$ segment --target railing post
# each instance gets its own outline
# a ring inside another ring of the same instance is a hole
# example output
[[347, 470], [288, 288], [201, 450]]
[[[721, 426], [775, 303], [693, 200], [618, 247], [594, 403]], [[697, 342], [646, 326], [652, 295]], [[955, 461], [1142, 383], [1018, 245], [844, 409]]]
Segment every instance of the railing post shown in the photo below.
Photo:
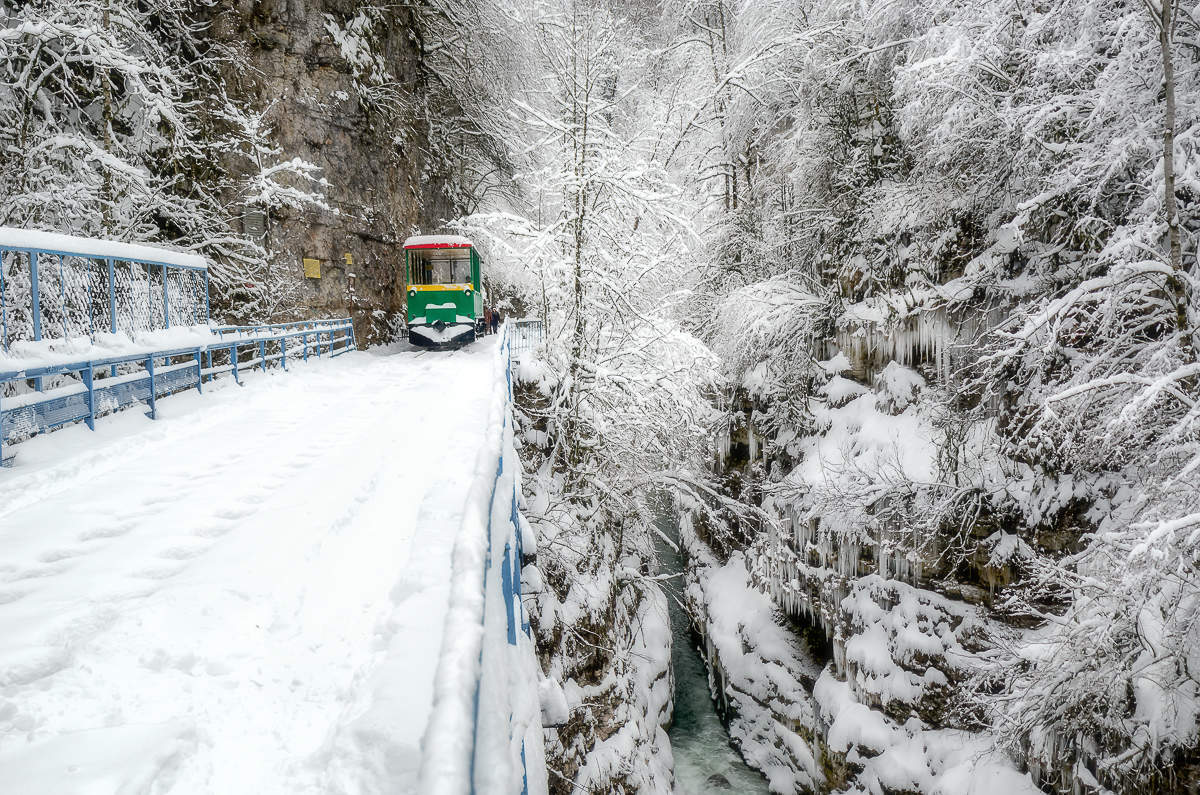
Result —
[[146, 416], [153, 420], [157, 420], [156, 411], [156, 389], [154, 369], [154, 358], [152, 354], [146, 360], [145, 367], [149, 375], [149, 403], [150, 411], [146, 412]]
[[168, 289], [168, 274], [166, 264], [162, 264], [163, 295], [164, 321], [166, 328], [170, 328]]
[[30, 255], [31, 293], [32, 312], [34, 339], [36, 341], [41, 339], [40, 293], [40, 289], [38, 269], [38, 253], [34, 250]]
[[308, 357], [308, 336], [307, 332], [302, 333], [303, 352], [303, 360], [307, 363]]
[[510, 518], [514, 528], [517, 547], [517, 571], [514, 584], [520, 618], [520, 626], [522, 631], [527, 637], [532, 638], [530, 624], [526, 619], [523, 608], [521, 585], [521, 570], [526, 560], [524, 541], [520, 523], [518, 490], [516, 479], [514, 479], [511, 503], [511, 513]]
[[230, 346], [230, 353], [233, 375], [237, 384], [241, 385], [238, 368], [236, 342], [234, 345]]
[[[212, 369], [212, 352], [211, 348], [206, 350], [207, 369]], [[210, 374], [210, 379], [214, 377], [214, 376]]]
[[[110, 322], [110, 330], [114, 335], [117, 331], [117, 322], [115, 284], [115, 267], [113, 258], [106, 258], [108, 277]], [[110, 376], [114, 378], [117, 374], [117, 365], [112, 365], [110, 369]]]
[[116, 295], [115, 294], [115, 267], [113, 258], [106, 258], [108, 276], [109, 298], [110, 324], [110, 331], [115, 334], [117, 330]]
[[[4, 282], [4, 252], [0, 250], [0, 350], [8, 351], [7, 328], [7, 321]], [[10, 254], [10, 258], [14, 256], [14, 254]]]
[[281, 337], [279, 341], [281, 356], [281, 366], [285, 371], [287, 370], [286, 337]]
[[197, 369], [197, 391], [202, 394], [203, 376], [202, 351], [199, 347], [196, 351], [195, 357]]
[[516, 621], [513, 614], [512, 563], [511, 555], [512, 551], [511, 545], [506, 538], [503, 554], [501, 569], [501, 577], [502, 595], [505, 605], [507, 621], [507, 640], [510, 645], [516, 645]]
[[[34, 336], [34, 340], [39, 342], [42, 338], [41, 327], [40, 298], [40, 288], [38, 270], [38, 255], [37, 251], [30, 251], [31, 293], [32, 313]], [[35, 381], [35, 387], [38, 392], [43, 391], [43, 380], [40, 376]]]
[[90, 365], [81, 372], [81, 377], [87, 389], [87, 395], [88, 415], [85, 421], [90, 430], [95, 430], [95, 412], [94, 375], [94, 367]]
[[67, 328], [67, 312], [65, 290], [64, 265], [64, 255], [58, 254], [59, 266], [60, 290], [60, 310], [62, 317], [63, 338], [65, 341], [68, 337]]
[[265, 373], [267, 364], [266, 353], [265, 340], [259, 339], [259, 366], [261, 371]]
[[87, 264], [86, 272], [87, 300], [89, 324], [89, 338], [94, 340], [95, 334], [95, 325], [93, 303], [91, 292], [91, 276], [94, 260], [90, 258], [83, 259]]
[[11, 458], [5, 456], [4, 425], [4, 418], [3, 399], [2, 392], [0, 392], [0, 467], [6, 467], [11, 465]]

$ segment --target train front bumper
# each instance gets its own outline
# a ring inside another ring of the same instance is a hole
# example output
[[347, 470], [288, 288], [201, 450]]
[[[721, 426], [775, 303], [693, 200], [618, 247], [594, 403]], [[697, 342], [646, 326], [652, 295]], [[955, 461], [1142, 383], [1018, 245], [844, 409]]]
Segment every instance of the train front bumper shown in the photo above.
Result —
[[441, 348], [457, 347], [475, 341], [475, 322], [461, 322], [447, 323], [440, 321], [431, 324], [414, 324], [409, 326], [409, 339], [411, 344], [422, 347]]

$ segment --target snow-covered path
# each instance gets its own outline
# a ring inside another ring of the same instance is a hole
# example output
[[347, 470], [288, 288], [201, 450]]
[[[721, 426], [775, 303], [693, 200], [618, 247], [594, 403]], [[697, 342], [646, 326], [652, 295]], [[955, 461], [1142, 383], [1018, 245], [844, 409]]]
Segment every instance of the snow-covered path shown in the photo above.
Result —
[[0, 791], [24, 793], [265, 793], [404, 792], [414, 787], [450, 584], [450, 554], [487, 418], [495, 337], [454, 354], [356, 353], [254, 378], [243, 389], [225, 381], [203, 394], [187, 393], [161, 401], [157, 423], [134, 411], [100, 421], [97, 433], [73, 427], [19, 446], [17, 467], [0, 475]]

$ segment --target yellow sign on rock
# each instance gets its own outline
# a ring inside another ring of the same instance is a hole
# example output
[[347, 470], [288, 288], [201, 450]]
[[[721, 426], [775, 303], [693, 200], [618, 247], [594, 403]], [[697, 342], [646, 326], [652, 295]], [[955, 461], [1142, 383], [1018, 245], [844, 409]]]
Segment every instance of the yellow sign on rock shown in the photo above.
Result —
[[320, 259], [304, 257], [303, 262], [304, 278], [308, 278], [321, 279], [321, 263]]

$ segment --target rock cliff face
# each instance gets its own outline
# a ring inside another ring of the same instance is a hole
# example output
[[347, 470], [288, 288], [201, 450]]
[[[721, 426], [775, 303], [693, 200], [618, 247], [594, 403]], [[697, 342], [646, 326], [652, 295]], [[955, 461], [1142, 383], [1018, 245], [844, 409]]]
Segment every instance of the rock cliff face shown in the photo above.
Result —
[[[251, 206], [239, 211], [244, 232], [263, 235], [265, 247], [272, 252], [272, 283], [280, 283], [296, 297], [280, 306], [276, 318], [352, 315], [360, 344], [385, 339], [404, 312], [403, 240], [412, 230], [432, 230], [455, 212], [427, 142], [430, 89], [422, 65], [420, 40], [411, 6], [368, 7], [348, 0], [223, 0], [215, 10], [213, 35], [223, 40], [244, 42], [252, 71], [230, 77], [237, 90], [263, 113], [282, 161], [298, 158], [317, 166], [325, 185], [295, 185], [322, 194], [324, 205], [277, 203], [267, 214]], [[321, 260], [321, 278], [305, 278], [302, 258]]]
[[[849, 478], [863, 471], [859, 455], [899, 455], [913, 469], [935, 454], [923, 410], [928, 388], [917, 371], [890, 362], [873, 373], [869, 362], [839, 354], [825, 368], [833, 375], [814, 394], [815, 432], [791, 449], [755, 427], [750, 418], [761, 413], [752, 400], [743, 400], [720, 447], [718, 464], [729, 492], [753, 499], [776, 520], [755, 529], [697, 521], [694, 532], [684, 534], [689, 554], [689, 605], [702, 630], [722, 709], [748, 762], [764, 772], [780, 792], [813, 793], [864, 791], [892, 793], [957, 791], [957, 781], [987, 773], [1004, 782], [996, 791], [1032, 794], [1039, 782], [1052, 792], [1055, 772], [1040, 771], [1033, 759], [1011, 759], [999, 750], [1000, 739], [982, 730], [961, 695], [965, 680], [980, 668], [979, 655], [1007, 629], [992, 610], [994, 594], [986, 583], [1001, 584], [1014, 577], [1011, 564], [966, 560], [958, 568], [944, 565], [948, 555], [929, 538], [907, 536], [892, 518], [920, 510], [909, 504], [891, 506], [889, 493], [875, 498], [864, 515], [851, 513]], [[823, 514], [806, 516], [818, 482], [835, 482], [845, 502]], [[791, 470], [794, 484], [789, 490], [768, 475]], [[903, 441], [903, 455], [890, 448], [892, 438]]]

